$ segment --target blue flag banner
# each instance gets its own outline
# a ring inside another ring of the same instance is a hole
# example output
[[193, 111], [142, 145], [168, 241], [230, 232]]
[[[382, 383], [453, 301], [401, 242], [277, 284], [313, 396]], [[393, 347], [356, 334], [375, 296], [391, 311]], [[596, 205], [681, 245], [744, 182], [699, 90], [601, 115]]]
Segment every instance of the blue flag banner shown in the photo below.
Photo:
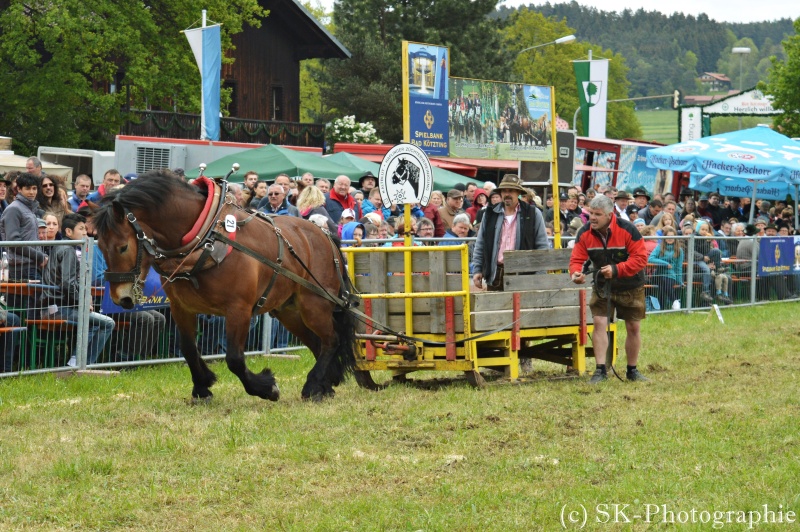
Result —
[[221, 66], [221, 37], [219, 24], [184, 31], [194, 54], [201, 76], [202, 87], [201, 104], [201, 140], [220, 140], [220, 88]]
[[127, 310], [113, 303], [110, 294], [109, 282], [105, 282], [105, 288], [101, 305], [101, 310], [102, 314], [135, 312], [135, 311], [164, 308], [169, 306], [169, 301], [162, 288], [162, 279], [152, 268], [148, 274], [143, 288], [143, 292], [146, 298], [145, 302], [135, 305], [133, 309]]
[[795, 241], [793, 237], [764, 237], [760, 239], [759, 246], [758, 275], [789, 274], [795, 266]]

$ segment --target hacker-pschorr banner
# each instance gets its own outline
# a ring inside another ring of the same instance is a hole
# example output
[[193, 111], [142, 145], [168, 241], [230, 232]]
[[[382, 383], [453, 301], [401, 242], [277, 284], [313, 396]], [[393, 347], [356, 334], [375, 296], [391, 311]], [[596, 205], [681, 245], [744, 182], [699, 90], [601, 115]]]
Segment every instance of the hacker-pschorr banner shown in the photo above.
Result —
[[450, 156], [455, 157], [536, 161], [553, 161], [552, 136], [554, 109], [553, 90], [549, 87], [456, 78], [450, 77], [449, 122]]

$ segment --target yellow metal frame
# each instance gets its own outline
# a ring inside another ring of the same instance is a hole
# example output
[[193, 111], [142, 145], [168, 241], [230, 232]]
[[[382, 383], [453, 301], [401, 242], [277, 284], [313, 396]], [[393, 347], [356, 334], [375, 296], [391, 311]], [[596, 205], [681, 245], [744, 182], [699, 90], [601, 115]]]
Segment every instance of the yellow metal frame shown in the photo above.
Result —
[[[463, 339], [480, 334], [471, 331], [470, 281], [467, 245], [441, 246], [435, 247], [406, 245], [402, 247], [353, 247], [341, 248], [349, 264], [353, 263], [356, 253], [404, 253], [404, 272], [412, 272], [412, 253], [461, 251], [461, 291], [412, 292], [412, 275], [405, 275], [403, 293], [370, 293], [360, 294], [361, 299], [405, 299], [405, 334], [434, 342], [445, 342], [445, 336], [441, 334], [415, 333], [413, 329], [412, 302], [417, 298], [462, 297], [464, 333], [454, 333], [455, 341], [463, 345], [456, 348], [456, 360], [446, 360], [446, 348], [441, 346], [417, 345], [417, 360], [407, 361], [400, 355], [379, 354], [375, 361], [366, 360], [363, 351], [357, 354], [356, 369], [364, 371], [376, 371], [387, 370], [405, 373], [421, 370], [450, 371], [476, 371], [481, 367], [505, 367], [506, 376], [512, 380], [519, 378], [519, 351], [512, 349], [512, 330], [503, 330], [471, 341]], [[564, 340], [562, 345], [572, 344], [571, 365], [580, 374], [586, 373], [586, 361], [587, 345], [581, 342], [580, 325], [569, 326], [519, 329], [520, 347], [527, 341], [554, 339]], [[478, 358], [479, 347], [502, 349], [504, 356]], [[613, 353], [616, 358], [617, 344], [616, 324], [611, 324], [610, 330], [613, 334]], [[356, 277], [353, 268], [348, 268], [348, 274], [354, 286]], [[587, 341], [593, 331], [593, 326], [590, 320], [587, 324]], [[411, 244], [408, 237], [405, 244]], [[366, 344], [362, 341], [362, 350]]]

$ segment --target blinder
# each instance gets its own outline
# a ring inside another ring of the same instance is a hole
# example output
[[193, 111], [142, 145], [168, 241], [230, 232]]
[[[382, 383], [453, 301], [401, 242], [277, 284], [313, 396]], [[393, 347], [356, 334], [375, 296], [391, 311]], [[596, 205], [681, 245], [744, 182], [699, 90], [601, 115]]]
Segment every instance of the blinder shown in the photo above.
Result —
[[129, 272], [111, 272], [106, 270], [105, 274], [105, 279], [111, 283], [133, 283], [133, 297], [138, 300], [143, 298], [142, 282], [141, 278], [143, 254], [145, 250], [154, 257], [158, 257], [153, 240], [147, 237], [137, 220], [134, 214], [128, 209], [124, 208], [125, 217], [132, 226], [136, 233], [137, 243], [137, 256], [135, 265]]

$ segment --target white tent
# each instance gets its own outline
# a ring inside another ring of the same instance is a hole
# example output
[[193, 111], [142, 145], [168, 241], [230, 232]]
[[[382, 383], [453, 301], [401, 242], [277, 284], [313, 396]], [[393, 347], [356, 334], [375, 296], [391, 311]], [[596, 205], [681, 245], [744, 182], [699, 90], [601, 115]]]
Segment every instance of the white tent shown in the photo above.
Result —
[[[0, 157], [0, 173], [3, 174], [10, 171], [17, 171], [26, 172], [26, 167], [27, 157], [16, 155], [2, 154]], [[44, 162], [43, 161], [42, 166], [44, 173], [61, 177], [67, 183], [71, 182], [73, 169], [70, 167]]]

